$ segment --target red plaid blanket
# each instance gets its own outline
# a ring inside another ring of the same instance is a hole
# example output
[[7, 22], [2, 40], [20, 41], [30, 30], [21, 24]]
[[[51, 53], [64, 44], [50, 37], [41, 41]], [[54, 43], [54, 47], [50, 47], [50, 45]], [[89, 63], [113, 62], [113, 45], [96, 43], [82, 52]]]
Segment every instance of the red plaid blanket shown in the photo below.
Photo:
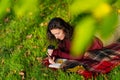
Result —
[[[116, 56], [115, 58], [110, 61], [102, 61], [98, 62], [91, 60], [82, 61], [87, 65], [89, 65], [88, 69], [84, 70], [78, 70], [78, 72], [77, 73], [85, 77], [86, 78], [91, 78], [95, 76], [100, 73], [104, 73], [102, 74], [108, 73], [114, 68], [119, 65], [120, 65], [120, 61], [119, 57]], [[47, 58], [43, 60], [43, 64], [48, 67], [49, 63]]]
[[89, 59], [86, 63], [83, 59], [83, 63], [84, 61], [86, 65], [87, 63], [89, 67], [88, 66], [88, 70], [80, 70], [79, 69], [78, 74], [82, 75], [86, 78], [90, 78], [97, 75], [97, 74], [102, 73], [102, 74], [109, 73], [114, 67], [115, 69], [115, 67], [120, 65], [120, 43], [114, 43], [106, 47], [107, 48], [115, 51], [118, 52], [118, 55], [114, 55], [114, 57], [112, 57], [112, 59], [108, 61], [103, 60], [98, 62], [97, 62], [90, 60]]
[[[116, 60], [112, 60], [112, 61], [102, 61], [96, 64], [96, 63], [94, 64], [94, 63], [91, 64], [91, 67], [89, 68], [89, 70], [80, 70], [77, 73], [84, 76], [85, 78], [92, 78], [93, 76], [96, 76], [97, 74], [102, 73], [104, 74], [110, 72], [113, 68], [115, 68], [116, 66], [120, 65], [120, 60], [118, 60], [116, 61]], [[92, 65], [93, 64], [93, 65]]]
[[[86, 60], [82, 60], [81, 62], [85, 64], [86, 70], [78, 70], [77, 73], [84, 76], [86, 78], [91, 78], [99, 74], [99, 73], [106, 74], [104, 73], [109, 73], [112, 69], [119, 65], [120, 65], [120, 55], [113, 55], [115, 56], [111, 58], [113, 59], [107, 60], [109, 61], [103, 60], [99, 61], [95, 61], [91, 59], [90, 61], [90, 59]], [[106, 47], [106, 48], [117, 51], [119, 54], [120, 52], [120, 43], [114, 43], [116, 44], [112, 44]], [[47, 58], [43, 60], [43, 64], [47, 66], [49, 65], [48, 59]]]

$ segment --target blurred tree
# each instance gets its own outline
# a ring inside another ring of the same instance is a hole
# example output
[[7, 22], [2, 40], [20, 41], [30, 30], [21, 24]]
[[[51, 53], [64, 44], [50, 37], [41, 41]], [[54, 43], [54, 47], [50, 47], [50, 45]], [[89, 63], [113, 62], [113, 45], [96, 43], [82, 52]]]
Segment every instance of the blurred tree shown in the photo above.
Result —
[[33, 17], [37, 15], [39, 10], [39, 9], [38, 5], [40, 1], [38, 0], [0, 0], [0, 19], [4, 18], [6, 15], [12, 11], [13, 11], [14, 15], [19, 18], [24, 16], [31, 17], [32, 16]]
[[10, 7], [12, 3], [12, 0], [11, 1], [9, 0], [0, 0], [0, 19], [4, 17], [6, 14], [10, 12]]
[[[73, 43], [72, 53], [76, 53], [76, 54], [83, 51], [90, 42], [90, 41], [96, 32], [100, 32], [98, 33], [103, 37], [101, 38], [106, 38], [115, 30], [115, 26], [117, 23], [117, 18], [118, 18], [114, 8], [119, 9], [120, 7], [120, 0], [93, 0], [95, 1], [87, 0], [82, 1], [78, 0], [74, 0], [71, 6], [70, 5], [70, 10], [72, 14], [71, 14], [73, 17], [73, 21], [77, 20], [76, 28], [75, 31]], [[38, 3], [42, 1], [36, 0], [0, 0], [0, 19], [5, 18], [3, 17], [11, 11], [13, 11], [16, 16], [18, 17], [29, 16], [27, 17], [34, 16], [38, 15], [39, 10], [38, 5]], [[78, 38], [78, 36], [83, 37], [85, 38]], [[85, 17], [86, 18], [82, 18], [81, 15]], [[49, 2], [49, 1], [50, 0], [46, 1]], [[80, 17], [79, 19], [77, 18]]]
[[[99, 34], [103, 39], [107, 39], [110, 35], [115, 29], [118, 22], [118, 15], [115, 9], [114, 8], [117, 8], [118, 8], [118, 4], [120, 0], [93, 0], [95, 1], [87, 0], [82, 1], [78, 0], [74, 0], [72, 6], [71, 4], [70, 9], [72, 14], [73, 20], [74, 18], [73, 22], [76, 21], [78, 21], [74, 23], [77, 23], [75, 28], [74, 37], [72, 45], [72, 50], [70, 51], [74, 54], [72, 55], [81, 55], [79, 54], [84, 52], [84, 51], [90, 43], [92, 39], [95, 34]], [[115, 4], [117, 5], [115, 7], [114, 3]], [[113, 5], [114, 7], [113, 9]], [[84, 19], [83, 17], [84, 15]]]

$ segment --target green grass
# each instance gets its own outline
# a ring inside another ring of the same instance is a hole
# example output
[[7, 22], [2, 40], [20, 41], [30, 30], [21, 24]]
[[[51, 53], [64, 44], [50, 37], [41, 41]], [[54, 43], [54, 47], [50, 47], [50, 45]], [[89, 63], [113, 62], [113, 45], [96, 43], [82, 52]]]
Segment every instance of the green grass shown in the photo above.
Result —
[[[70, 5], [70, 1], [68, 0], [61, 1], [59, 0], [53, 1], [49, 0], [45, 0], [47, 1], [41, 0], [39, 7], [39, 13], [35, 16], [33, 17], [29, 16], [31, 17], [16, 18], [14, 14], [11, 12], [12, 13], [8, 15], [1, 21], [0, 22], [0, 80], [22, 80], [22, 76], [19, 74], [22, 73], [23, 71], [25, 80], [83, 80], [83, 77], [75, 73], [66, 73], [59, 70], [58, 71], [54, 71], [45, 67], [41, 64], [41, 60], [47, 55], [45, 55], [46, 51], [46, 47], [50, 44], [49, 43], [46, 38], [46, 29], [47, 25], [46, 25], [50, 19], [57, 16], [57, 17], [61, 17], [67, 21], [70, 21], [70, 15], [68, 7]], [[104, 76], [108, 76], [108, 79], [104, 79], [106, 78], [102, 75], [98, 76], [97, 79], [98, 80], [120, 80], [119, 73], [120, 67], [116, 68], [110, 73]], [[8, 18], [8, 21], [4, 20]]]

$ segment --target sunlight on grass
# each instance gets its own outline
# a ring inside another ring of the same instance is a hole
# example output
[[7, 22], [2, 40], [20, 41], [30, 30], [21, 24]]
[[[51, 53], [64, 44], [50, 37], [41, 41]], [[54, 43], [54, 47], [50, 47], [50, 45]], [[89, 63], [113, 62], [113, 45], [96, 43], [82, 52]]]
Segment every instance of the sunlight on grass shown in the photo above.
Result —
[[[15, 7], [14, 5], [14, 10], [17, 16], [17, 17], [21, 17], [25, 15], [27, 16], [31, 16], [36, 15], [36, 14], [38, 11], [38, 7], [37, 7], [39, 2], [37, 1], [39, 0], [24, 0], [26, 1], [22, 0], [18, 0], [20, 1], [17, 1]], [[31, 7], [31, 5], [32, 5], [32, 6]]]
[[[105, 29], [105, 31], [111, 26], [115, 25], [117, 16], [116, 14], [109, 15], [103, 19], [96, 19], [96, 17], [95, 16], [100, 17], [109, 14], [109, 12], [112, 12], [110, 6], [106, 4], [100, 5], [103, 2], [96, 0], [92, 1], [88, 0], [83, 1], [79, 0], [75, 0], [76, 2], [72, 5], [71, 3], [75, 1], [73, 0], [62, 0], [64, 1], [56, 0], [0, 0], [0, 80], [84, 80], [84, 77], [75, 73], [70, 73], [64, 72], [60, 70], [56, 70], [49, 69], [46, 67], [42, 65], [42, 62], [43, 58], [47, 56], [46, 54], [47, 46], [50, 44], [46, 38], [46, 30], [49, 20], [54, 17], [60, 17], [64, 19], [66, 21], [71, 23], [71, 22], [75, 23], [72, 15], [80, 13], [86, 11], [87, 15], [87, 18], [86, 16], [79, 21], [79, 19], [77, 19], [78, 23], [76, 28], [75, 37], [76, 37], [81, 40], [80, 41], [75, 39], [73, 43], [74, 44], [78, 46], [76, 46], [72, 49], [74, 50], [78, 50], [74, 52], [77, 53], [79, 52], [79, 48], [84, 49], [87, 45], [91, 39], [90, 37], [93, 36], [95, 29], [95, 25], [94, 25], [96, 21], [98, 22], [103, 21], [100, 26], [104, 26], [108, 25], [104, 23], [109, 23], [109, 27], [101, 29], [101, 34], [103, 31], [102, 35], [107, 36], [107, 32], [103, 32]], [[110, 79], [114, 80], [117, 76], [118, 80], [120, 79], [119, 74], [120, 67], [116, 67], [111, 73], [104, 75], [106, 76], [102, 75], [98, 76], [96, 80], [107, 80], [105, 76], [109, 77], [108, 80]], [[90, 15], [94, 15], [94, 18], [89, 16], [90, 9], [91, 10], [91, 14]], [[86, 44], [82, 47], [81, 45], [77, 45], [78, 44]], [[109, 30], [110, 33], [114, 27], [110, 29]], [[119, 3], [115, 4], [115, 5], [119, 6]], [[81, 38], [86, 38], [82, 41]], [[88, 33], [89, 34], [91, 35], [87, 37]], [[105, 11], [106, 12], [102, 13], [101, 12]], [[120, 8], [120, 7], [117, 7], [117, 9]], [[87, 36], [82, 36], [82, 35], [86, 35]], [[86, 41], [86, 43], [82, 42]], [[95, 7], [100, 6], [97, 8]], [[70, 12], [73, 11], [73, 13]], [[90, 3], [88, 4], [85, 3]], [[76, 5], [81, 5], [79, 6]], [[71, 11], [70, 9], [71, 6]], [[102, 14], [101, 16], [99, 15]], [[106, 35], [103, 34], [105, 33]]]

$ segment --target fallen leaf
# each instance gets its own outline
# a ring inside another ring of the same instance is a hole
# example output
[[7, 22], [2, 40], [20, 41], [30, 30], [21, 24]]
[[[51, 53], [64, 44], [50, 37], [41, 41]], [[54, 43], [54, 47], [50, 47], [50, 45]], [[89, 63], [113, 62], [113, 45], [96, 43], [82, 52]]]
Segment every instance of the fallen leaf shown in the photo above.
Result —
[[27, 39], [31, 39], [32, 38], [32, 34], [26, 36]]

